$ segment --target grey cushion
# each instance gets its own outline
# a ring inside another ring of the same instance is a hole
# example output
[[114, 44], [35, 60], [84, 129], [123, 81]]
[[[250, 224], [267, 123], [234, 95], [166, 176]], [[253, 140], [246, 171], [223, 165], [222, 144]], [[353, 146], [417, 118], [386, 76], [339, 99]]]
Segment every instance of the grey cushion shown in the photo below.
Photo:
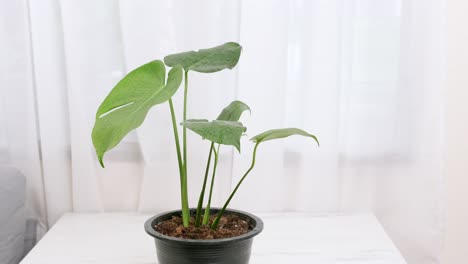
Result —
[[25, 243], [26, 219], [24, 206], [25, 200], [25, 178], [17, 169], [10, 167], [0, 166], [0, 263], [5, 264], [18, 264], [24, 255]]
[[37, 228], [38, 222], [36, 219], [28, 218], [26, 222], [26, 227], [24, 243], [24, 256], [34, 247], [37, 241]]

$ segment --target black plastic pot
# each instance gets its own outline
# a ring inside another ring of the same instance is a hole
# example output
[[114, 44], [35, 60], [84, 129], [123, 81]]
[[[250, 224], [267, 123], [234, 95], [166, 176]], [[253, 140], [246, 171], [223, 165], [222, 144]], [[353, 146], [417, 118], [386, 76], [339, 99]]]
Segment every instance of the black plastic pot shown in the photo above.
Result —
[[[250, 220], [252, 230], [243, 235], [235, 237], [220, 239], [204, 240], [184, 239], [167, 236], [155, 231], [154, 226], [158, 223], [170, 219], [175, 215], [180, 216], [182, 211], [178, 210], [154, 216], [147, 220], [145, 224], [145, 231], [155, 239], [157, 256], [160, 264], [248, 264], [249, 262], [253, 240], [254, 236], [258, 235], [263, 229], [263, 221], [259, 218], [251, 214], [242, 211], [234, 210], [226, 210], [225, 213], [235, 214], [245, 219]], [[210, 213], [214, 214], [218, 212], [220, 208], [212, 208]], [[195, 209], [191, 209], [191, 214], [195, 214]]]

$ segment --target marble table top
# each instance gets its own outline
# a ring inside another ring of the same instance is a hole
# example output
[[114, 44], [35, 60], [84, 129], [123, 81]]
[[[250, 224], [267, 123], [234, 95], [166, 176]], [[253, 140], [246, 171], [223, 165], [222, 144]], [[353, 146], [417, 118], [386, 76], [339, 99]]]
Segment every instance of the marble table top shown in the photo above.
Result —
[[[376, 218], [371, 214], [354, 214], [346, 215], [324, 214], [288, 213], [279, 214], [257, 214], [265, 223], [264, 231], [254, 240], [250, 264], [279, 264], [290, 263], [313, 264], [405, 264], [405, 261]], [[138, 214], [110, 213], [82, 214], [75, 213], [64, 215], [38, 243], [20, 264], [148, 264], [157, 262], [153, 238], [144, 233], [143, 224], [151, 216]], [[282, 230], [286, 222], [290, 226], [295, 227], [296, 231]]]

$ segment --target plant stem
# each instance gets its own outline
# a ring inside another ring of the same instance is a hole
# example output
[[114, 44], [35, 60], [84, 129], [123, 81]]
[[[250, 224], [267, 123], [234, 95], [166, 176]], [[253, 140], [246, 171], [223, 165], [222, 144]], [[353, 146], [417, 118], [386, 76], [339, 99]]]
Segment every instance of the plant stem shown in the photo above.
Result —
[[188, 226], [189, 220], [188, 201], [187, 188], [185, 174], [183, 168], [183, 164], [181, 156], [180, 146], [177, 125], [176, 118], [173, 105], [172, 99], [169, 99], [169, 103], [171, 115], [172, 120], [173, 130], [175, 141], [177, 154], [181, 189], [181, 196], [182, 210], [182, 214], [184, 226]]
[[[190, 214], [188, 202], [187, 170], [187, 148], [186, 131], [186, 127], [183, 127], [183, 166], [184, 172], [183, 185], [185, 198], [185, 202], [182, 204], [186, 206], [182, 208], [183, 222], [184, 226], [187, 227], [189, 226]], [[187, 105], [188, 83], [188, 70], [186, 70], [184, 74], [184, 96], [183, 117], [183, 121], [184, 123], [187, 119]]]
[[232, 192], [228, 199], [225, 203], [222, 209], [219, 211], [217, 216], [213, 222], [211, 226], [212, 229], [216, 229], [220, 220], [220, 219], [224, 213], [225, 210], [229, 204], [231, 200], [246, 177], [251, 171], [254, 167], [255, 166], [256, 154], [257, 148], [259, 144], [259, 141], [255, 146], [253, 152], [251, 165], [247, 171], [245, 173]]
[[214, 142], [211, 143], [211, 144], [206, 168], [205, 173], [202, 189], [200, 193], [196, 212], [195, 227], [199, 227], [201, 223], [201, 212], [204, 199], [204, 197], [206, 186], [209, 170], [210, 165], [211, 161], [212, 154], [214, 150]]
[[[183, 121], [184, 123], [187, 119], [187, 105], [188, 85], [188, 71], [187, 69], [184, 73], [184, 96], [183, 115]], [[183, 155], [184, 167], [185, 177], [187, 177], [187, 145], [186, 132], [186, 128], [184, 125], [183, 130]]]
[[216, 151], [214, 151], [215, 155], [214, 167], [213, 169], [210, 187], [210, 191], [207, 205], [205, 209], [205, 211], [203, 219], [203, 225], [207, 225], [210, 217], [210, 209], [212, 196], [215, 178], [216, 171], [217, 167], [219, 154], [220, 144], [218, 144], [218, 147]]

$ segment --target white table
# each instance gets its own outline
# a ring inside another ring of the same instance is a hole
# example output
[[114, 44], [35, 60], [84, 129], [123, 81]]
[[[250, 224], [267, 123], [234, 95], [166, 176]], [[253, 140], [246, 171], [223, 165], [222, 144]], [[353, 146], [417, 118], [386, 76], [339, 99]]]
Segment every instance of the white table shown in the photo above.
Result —
[[[311, 264], [315, 263], [326, 264], [402, 264], [406, 263], [375, 217], [370, 214], [342, 215], [327, 215], [289, 213], [285, 214], [257, 214], [263, 219], [265, 226], [264, 231], [254, 239], [253, 251], [250, 264], [277, 264], [292, 263]], [[150, 215], [124, 214], [66, 214], [53, 227], [21, 263], [26, 264], [133, 264], [153, 264], [157, 263], [153, 238], [144, 233], [143, 224]], [[286, 221], [298, 229], [296, 233], [281, 232], [281, 228]]]

